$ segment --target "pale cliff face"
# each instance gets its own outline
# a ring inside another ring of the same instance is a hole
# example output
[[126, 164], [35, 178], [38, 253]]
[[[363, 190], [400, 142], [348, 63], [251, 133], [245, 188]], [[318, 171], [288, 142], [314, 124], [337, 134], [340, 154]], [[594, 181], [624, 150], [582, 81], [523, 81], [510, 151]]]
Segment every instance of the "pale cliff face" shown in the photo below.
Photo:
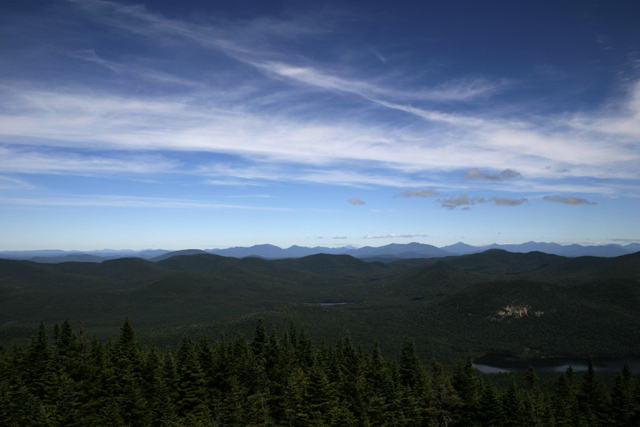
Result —
[[530, 312], [537, 317], [541, 317], [544, 313], [543, 311], [531, 311], [531, 307], [522, 305], [508, 305], [497, 312], [493, 319], [493, 320], [497, 321], [501, 321], [507, 318], [522, 318], [530, 315]]

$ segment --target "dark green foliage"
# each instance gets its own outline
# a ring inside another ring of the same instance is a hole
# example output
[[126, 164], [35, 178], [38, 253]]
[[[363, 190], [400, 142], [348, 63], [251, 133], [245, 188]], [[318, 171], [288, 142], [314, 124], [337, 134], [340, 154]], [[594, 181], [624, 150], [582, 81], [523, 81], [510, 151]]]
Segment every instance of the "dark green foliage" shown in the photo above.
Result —
[[590, 358], [587, 372], [586, 372], [582, 386], [578, 394], [579, 405], [584, 413], [588, 414], [588, 421], [589, 425], [594, 425], [605, 424], [609, 422], [610, 396], [605, 386], [595, 371], [592, 360]]
[[627, 365], [617, 377], [610, 393], [591, 365], [578, 384], [572, 370], [559, 374], [554, 393], [542, 392], [537, 375], [532, 369], [521, 377], [525, 389], [513, 382], [503, 389], [487, 381], [472, 367], [470, 357], [450, 373], [434, 359], [428, 373], [420, 362], [414, 341], [406, 336], [401, 346], [399, 363], [384, 358], [377, 343], [370, 354], [353, 344], [349, 335], [340, 338], [335, 346], [315, 347], [304, 330], [293, 325], [280, 337], [274, 332], [267, 334], [262, 323], [258, 323], [254, 340], [249, 341], [241, 334], [229, 342], [223, 337], [212, 344], [205, 338], [196, 343], [186, 334], [176, 350], [159, 353], [155, 347], [142, 348], [127, 318], [117, 339], [107, 342], [86, 339], [81, 331], [76, 333], [68, 322], [57, 328], [57, 337], [51, 346], [43, 324], [26, 349], [14, 345], [0, 349], [0, 425], [50, 427], [65, 426], [239, 426], [380, 426], [476, 426], [488, 427], [543, 426], [636, 426], [640, 413], [638, 402], [638, 382]]
[[[305, 336], [335, 342], [348, 331], [354, 344], [363, 344], [368, 352], [377, 339], [384, 354], [399, 358], [404, 334], [412, 337], [423, 361], [435, 357], [450, 369], [450, 361], [462, 359], [469, 351], [475, 356], [490, 351], [525, 356], [624, 356], [636, 354], [640, 333], [640, 254], [612, 258], [567, 258], [539, 253], [517, 254], [496, 250], [460, 257], [403, 260], [388, 263], [366, 262], [348, 256], [320, 255], [288, 260], [239, 259], [203, 254], [177, 256], [155, 263], [139, 259], [123, 259], [94, 263], [37, 264], [25, 261], [0, 260], [0, 344], [6, 345], [15, 338], [25, 345], [41, 321], [59, 323], [66, 317], [102, 339], [119, 335], [123, 317], [135, 312], [137, 337], [144, 344], [153, 342], [162, 348], [177, 346], [185, 334], [214, 336], [222, 331], [254, 337], [257, 318], [264, 318], [263, 337], [255, 336], [256, 347], [265, 343], [264, 324], [286, 330], [292, 320], [306, 327]], [[65, 358], [77, 350], [64, 322], [51, 342], [58, 348], [58, 357]], [[527, 308], [528, 314], [520, 317], [498, 315], [509, 305]], [[335, 306], [317, 306], [321, 302], [351, 302], [355, 304]], [[301, 339], [290, 332], [290, 339]]]

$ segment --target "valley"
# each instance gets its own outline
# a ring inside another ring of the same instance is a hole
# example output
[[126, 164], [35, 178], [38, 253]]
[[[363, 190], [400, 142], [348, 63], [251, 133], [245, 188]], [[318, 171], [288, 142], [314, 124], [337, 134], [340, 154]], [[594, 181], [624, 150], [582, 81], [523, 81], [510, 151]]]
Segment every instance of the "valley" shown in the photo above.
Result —
[[244, 334], [250, 336], [258, 319], [278, 331], [287, 330], [291, 323], [303, 325], [314, 342], [334, 342], [346, 334], [367, 350], [378, 340], [384, 352], [395, 358], [405, 335], [413, 338], [422, 361], [434, 359], [450, 365], [470, 354], [500, 353], [531, 357], [616, 357], [640, 355], [640, 313], [640, 253], [611, 257], [565, 257], [537, 252], [513, 253], [495, 249], [475, 254], [435, 258], [412, 258], [386, 262], [361, 260], [348, 255], [317, 254], [299, 258], [267, 260], [253, 257], [235, 258], [205, 253], [178, 255], [154, 262], [138, 258], [123, 258], [100, 262], [72, 262], [48, 264], [14, 260], [0, 260], [0, 345], [6, 345], [15, 340], [26, 344], [41, 322], [50, 325], [66, 321], [101, 339], [116, 336], [124, 318], [128, 316], [142, 341], [163, 347], [176, 345], [186, 333], [194, 337]]

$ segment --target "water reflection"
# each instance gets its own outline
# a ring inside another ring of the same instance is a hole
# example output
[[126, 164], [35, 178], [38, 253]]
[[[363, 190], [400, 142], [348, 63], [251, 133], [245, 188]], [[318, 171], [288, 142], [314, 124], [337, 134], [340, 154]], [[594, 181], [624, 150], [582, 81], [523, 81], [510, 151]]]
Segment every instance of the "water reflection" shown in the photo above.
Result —
[[[506, 355], [490, 353], [475, 360], [473, 366], [477, 369], [484, 373], [494, 373], [517, 372], [526, 371], [530, 365], [537, 371], [564, 372], [570, 365], [574, 371], [586, 371], [588, 368], [588, 358], [554, 358], [534, 359], [518, 358]], [[617, 372], [621, 371], [625, 363], [628, 361], [633, 372], [640, 372], [640, 357], [626, 357], [624, 358], [592, 358], [595, 370], [603, 372]]]

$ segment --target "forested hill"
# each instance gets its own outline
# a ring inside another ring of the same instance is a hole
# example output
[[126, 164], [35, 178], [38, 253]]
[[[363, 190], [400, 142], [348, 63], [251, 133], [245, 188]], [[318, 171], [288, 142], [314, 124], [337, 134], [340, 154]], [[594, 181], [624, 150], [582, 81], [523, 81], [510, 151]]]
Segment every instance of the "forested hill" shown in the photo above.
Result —
[[127, 319], [116, 338], [106, 342], [89, 338], [66, 322], [53, 328], [53, 341], [43, 323], [25, 349], [14, 345], [0, 350], [0, 425], [8, 427], [137, 426], [211, 427], [278, 426], [358, 427], [363, 426], [544, 426], [637, 427], [640, 423], [640, 382], [627, 365], [618, 374], [612, 387], [608, 388], [590, 364], [587, 372], [578, 376], [570, 369], [560, 374], [550, 390], [540, 387], [537, 373], [531, 367], [517, 384], [515, 376], [506, 386], [497, 386], [473, 368], [469, 358], [450, 373], [435, 359], [426, 367], [419, 360], [413, 339], [403, 338], [399, 360], [387, 359], [376, 344], [369, 353], [356, 346], [348, 335], [338, 339], [334, 345], [315, 346], [304, 330], [293, 325], [283, 334], [269, 333], [259, 320], [251, 340], [241, 335], [211, 342], [206, 338], [196, 341], [186, 334], [178, 346], [161, 352], [155, 346], [140, 346], [133, 328]]
[[568, 258], [536, 252], [522, 254], [492, 250], [477, 254], [435, 259], [409, 259], [390, 262], [368, 262], [345, 255], [320, 254], [294, 259], [268, 260], [257, 258], [239, 259], [201, 253], [171, 257], [157, 262], [128, 258], [92, 263], [39, 264], [27, 261], [0, 260], [0, 344], [6, 345], [14, 339], [24, 342], [35, 332], [39, 323], [58, 324], [66, 319], [85, 328], [86, 333], [100, 337], [114, 336], [126, 315], [135, 322], [141, 340], [163, 346], [177, 344], [186, 331], [194, 336], [251, 333], [256, 320], [262, 317], [267, 325], [285, 329], [291, 320], [304, 325], [312, 339], [333, 342], [350, 332], [353, 341], [370, 349], [376, 340], [390, 357], [397, 357], [403, 335], [414, 337], [423, 361], [436, 357], [446, 365], [470, 352], [475, 356], [488, 351], [534, 356], [626, 356], [639, 354], [640, 330], [640, 253], [613, 258]]

